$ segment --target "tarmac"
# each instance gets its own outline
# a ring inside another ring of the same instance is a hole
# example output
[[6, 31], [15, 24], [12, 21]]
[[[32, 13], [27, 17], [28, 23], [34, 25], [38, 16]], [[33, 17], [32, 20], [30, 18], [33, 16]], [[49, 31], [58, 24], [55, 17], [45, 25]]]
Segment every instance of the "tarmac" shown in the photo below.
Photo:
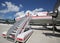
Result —
[[14, 43], [10, 41], [9, 41], [5, 38], [2, 37], [2, 32], [6, 31], [13, 25], [7, 24], [0, 24], [0, 43]]
[[[43, 29], [42, 26], [31, 26], [33, 27], [33, 31], [34, 31], [30, 37], [26, 42], [27, 43], [60, 43], [60, 32], [55, 32], [55, 34], [54, 36], [52, 30]], [[2, 32], [6, 31], [13, 25], [9, 24], [0, 24], [0, 43], [15, 43], [8, 40], [7, 39], [2, 37]], [[56, 27], [60, 29], [60, 26]], [[50, 27], [49, 26], [49, 28], [50, 28]]]

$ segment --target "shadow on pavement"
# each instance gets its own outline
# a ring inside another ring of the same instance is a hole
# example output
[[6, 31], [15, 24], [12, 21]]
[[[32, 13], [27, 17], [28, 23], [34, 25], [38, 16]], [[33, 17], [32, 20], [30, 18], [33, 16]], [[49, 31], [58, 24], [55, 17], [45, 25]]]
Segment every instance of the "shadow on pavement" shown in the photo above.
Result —
[[[49, 31], [53, 31], [53, 28], [33, 28], [31, 29], [38, 30], [44, 30]], [[60, 32], [60, 29], [55, 29], [56, 32]]]
[[[60, 29], [55, 29], [56, 32], [60, 32]], [[53, 28], [46, 28], [49, 30], [53, 31]]]
[[60, 34], [56, 34], [55, 32], [55, 34], [51, 33], [42, 33], [46, 36], [51, 36], [56, 37], [60, 37]]

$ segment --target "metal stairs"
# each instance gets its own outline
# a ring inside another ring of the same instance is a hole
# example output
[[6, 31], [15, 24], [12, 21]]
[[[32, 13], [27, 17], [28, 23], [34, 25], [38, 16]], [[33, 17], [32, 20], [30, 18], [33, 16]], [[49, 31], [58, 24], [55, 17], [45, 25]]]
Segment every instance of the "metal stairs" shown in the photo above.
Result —
[[15, 23], [14, 24], [8, 31], [7, 33], [7, 37], [12, 38], [15, 40], [18, 34], [22, 33], [22, 31], [23, 33], [25, 29], [28, 25], [31, 19], [31, 16], [26, 16], [20, 19], [20, 20]]

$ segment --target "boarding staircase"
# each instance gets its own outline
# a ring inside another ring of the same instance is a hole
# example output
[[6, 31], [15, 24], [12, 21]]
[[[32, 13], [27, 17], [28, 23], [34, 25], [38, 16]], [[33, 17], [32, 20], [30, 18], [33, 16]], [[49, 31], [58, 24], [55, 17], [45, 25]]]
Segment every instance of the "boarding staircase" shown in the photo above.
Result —
[[11, 38], [15, 40], [18, 35], [19, 34], [23, 32], [24, 32], [25, 29], [28, 25], [31, 19], [31, 16], [26, 16], [20, 19], [20, 20], [15, 23], [14, 24], [8, 31], [7, 34], [7, 38]]

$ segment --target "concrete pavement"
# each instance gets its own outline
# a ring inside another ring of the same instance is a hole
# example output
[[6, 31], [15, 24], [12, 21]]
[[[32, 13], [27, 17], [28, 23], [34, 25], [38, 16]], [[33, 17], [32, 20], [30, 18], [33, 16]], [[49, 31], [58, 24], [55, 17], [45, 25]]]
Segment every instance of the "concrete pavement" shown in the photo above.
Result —
[[[33, 33], [30, 38], [27, 41], [26, 43], [60, 43], [60, 33], [59, 32], [55, 32], [56, 36], [51, 35], [52, 34], [52, 31], [49, 30], [39, 30], [39, 29], [36, 29], [36, 28], [40, 28], [40, 27], [37, 27], [35, 26], [34, 28], [35, 28], [35, 29], [33, 29], [34, 32]], [[11, 25], [10, 24], [8, 25], [8, 24], [0, 24], [0, 43], [13, 43], [14, 42], [9, 41], [1, 36], [1, 35], [3, 31], [7, 31], [12, 25]], [[60, 28], [60, 26], [58, 28]], [[36, 28], [35, 27], [36, 27]]]
[[52, 35], [52, 31], [39, 30], [34, 30], [34, 32], [28, 40], [27, 43], [60, 43], [60, 37], [50, 36], [51, 35], [46, 35], [43, 33], [49, 33], [47, 34], [51, 33]]

